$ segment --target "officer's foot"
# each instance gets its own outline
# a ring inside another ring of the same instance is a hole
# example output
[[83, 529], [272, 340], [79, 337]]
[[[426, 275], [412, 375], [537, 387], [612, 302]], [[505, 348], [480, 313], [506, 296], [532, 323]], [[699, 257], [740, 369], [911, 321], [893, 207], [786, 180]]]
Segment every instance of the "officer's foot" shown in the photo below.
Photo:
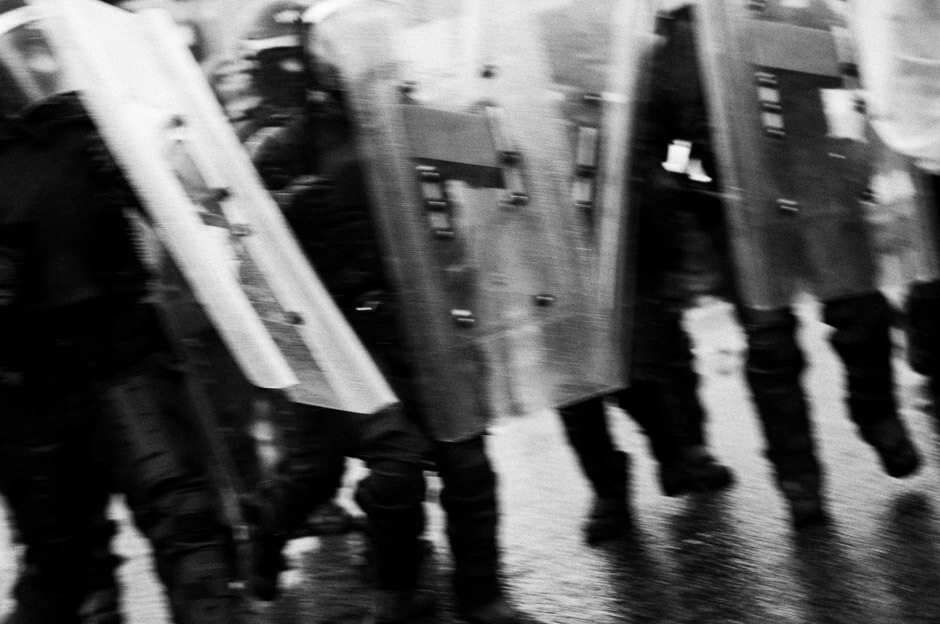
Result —
[[513, 608], [501, 594], [497, 597], [483, 604], [459, 610], [460, 617], [468, 624], [540, 624], [534, 618]]
[[896, 418], [888, 418], [876, 423], [865, 426], [862, 433], [863, 437], [876, 451], [887, 474], [896, 478], [903, 478], [916, 472], [920, 466], [920, 460], [919, 455], [901, 421]]
[[372, 613], [365, 619], [365, 624], [410, 624], [417, 620], [430, 615], [436, 611], [437, 605], [433, 595], [416, 589], [408, 590], [379, 590], [376, 595]]
[[680, 454], [679, 458], [672, 462], [661, 464], [659, 476], [662, 490], [666, 496], [677, 496], [695, 492], [710, 492], [723, 489], [731, 485], [734, 481], [733, 474], [729, 468], [719, 463], [709, 452], [705, 446], [695, 445], [684, 449]]

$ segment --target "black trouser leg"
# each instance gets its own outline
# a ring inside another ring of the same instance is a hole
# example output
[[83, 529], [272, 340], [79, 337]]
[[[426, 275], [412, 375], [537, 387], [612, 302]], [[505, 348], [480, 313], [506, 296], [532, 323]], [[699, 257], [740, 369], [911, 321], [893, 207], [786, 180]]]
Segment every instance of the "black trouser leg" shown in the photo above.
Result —
[[442, 481], [441, 503], [447, 515], [447, 532], [455, 562], [454, 585], [458, 606], [462, 609], [469, 609], [491, 601], [500, 594], [498, 536], [498, 515], [496, 489], [496, 477], [486, 453], [483, 436], [461, 442], [449, 443], [435, 443], [434, 456]]
[[796, 340], [796, 320], [789, 308], [774, 310], [742, 310], [742, 314], [748, 341], [747, 377], [764, 432], [767, 448], [767, 456], [773, 465], [778, 483], [786, 496], [792, 501], [805, 495], [818, 495], [822, 472], [816, 458], [808, 407], [801, 383], [801, 375], [805, 365], [803, 355]]
[[908, 356], [911, 367], [919, 373], [928, 377], [934, 408], [934, 415], [940, 417], [940, 352], [940, 281], [912, 284], [906, 303], [907, 322]]
[[661, 323], [664, 332], [662, 378], [665, 383], [664, 400], [667, 412], [675, 416], [677, 434], [684, 445], [701, 446], [705, 445], [705, 425], [706, 415], [698, 394], [699, 384], [699, 376], [694, 367], [691, 339], [682, 324], [681, 314], [675, 310], [664, 310]]
[[105, 538], [105, 550], [111, 535], [103, 536], [100, 531], [108, 499], [106, 482], [97, 462], [94, 444], [96, 404], [88, 392], [69, 387], [26, 393], [22, 391], [4, 392], [4, 419], [11, 455], [4, 459], [14, 475], [7, 485], [14, 520], [26, 549], [26, 563], [14, 591], [18, 604], [12, 621], [26, 623], [78, 623], [81, 604], [96, 580], [106, 575], [113, 588], [113, 560], [106, 571], [93, 566], [99, 538]]
[[681, 312], [665, 304], [661, 299], [642, 297], [637, 301], [634, 333], [632, 386], [619, 396], [621, 405], [636, 421], [647, 435], [654, 455], [660, 463], [674, 462], [684, 447], [703, 444], [704, 411], [697, 395], [698, 377], [692, 365], [691, 343], [682, 325]]
[[419, 541], [426, 525], [423, 507], [425, 484], [422, 470], [417, 464], [390, 459], [379, 459], [369, 463], [370, 474], [360, 483], [356, 493], [356, 501], [367, 515], [369, 536], [375, 550], [378, 585], [381, 589], [399, 592], [413, 590], [417, 587], [422, 551]]
[[[373, 415], [358, 415], [300, 406], [279, 413], [277, 425], [285, 445], [284, 458], [274, 477], [260, 492], [261, 530], [267, 543], [261, 545], [272, 557], [276, 556], [288, 535], [302, 523], [313, 509], [333, 498], [346, 455], [362, 456], [371, 472], [358, 486], [355, 498], [368, 517], [368, 530], [376, 552], [379, 584], [383, 589], [398, 590], [414, 589], [416, 585], [420, 552], [419, 538], [424, 528], [423, 502], [425, 489], [423, 470], [429, 450], [428, 440], [397, 408]], [[276, 576], [276, 570], [265, 570], [265, 574]]]
[[603, 399], [595, 398], [584, 402], [563, 408], [559, 411], [566, 433], [567, 439], [575, 454], [596, 496], [602, 499], [625, 501], [627, 496], [627, 479], [624, 453], [615, 449], [608, 429]]
[[893, 374], [890, 332], [892, 313], [890, 305], [880, 291], [825, 303], [824, 321], [835, 329], [829, 339], [845, 365], [847, 384], [847, 402], [851, 418], [856, 424], [862, 437], [877, 450], [888, 473], [894, 476], [904, 476], [914, 471], [919, 463], [915, 451], [899, 418]]
[[892, 364], [892, 346], [890, 338], [890, 328], [892, 317], [890, 305], [880, 292], [834, 301], [825, 302], [824, 321], [835, 329], [829, 340], [845, 365], [848, 397], [847, 401], [851, 416], [863, 432], [869, 424], [888, 418], [896, 418], [897, 413]]
[[157, 571], [166, 589], [174, 619], [179, 624], [226, 624], [235, 621], [237, 605], [229, 587], [233, 571], [230, 533], [220, 520], [213, 489], [188, 445], [193, 438], [185, 431], [189, 416], [180, 379], [172, 372], [148, 366], [135, 374], [125, 376], [109, 384], [105, 392], [112, 457], [117, 484], [124, 493], [137, 525], [151, 543]]

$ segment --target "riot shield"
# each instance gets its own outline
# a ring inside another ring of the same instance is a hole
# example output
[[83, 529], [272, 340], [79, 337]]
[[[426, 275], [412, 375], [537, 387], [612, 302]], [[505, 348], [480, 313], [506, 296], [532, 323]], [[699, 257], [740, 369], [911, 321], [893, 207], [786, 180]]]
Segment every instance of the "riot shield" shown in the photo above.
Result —
[[889, 3], [849, 2], [849, 20], [855, 44], [868, 110], [880, 146], [879, 187], [874, 189], [876, 197], [887, 209], [895, 209], [905, 226], [904, 234], [908, 246], [903, 256], [908, 282], [931, 282], [940, 280], [940, 216], [936, 211], [937, 200], [928, 176], [940, 172], [940, 51], [936, 42], [940, 32], [940, 11], [935, 3], [911, 0]]
[[395, 402], [394, 394], [304, 258], [276, 206], [270, 198], [220, 110], [197, 66], [166, 15], [156, 10], [136, 15], [90, 0], [34, 0], [48, 14], [48, 32], [64, 68], [76, 85], [99, 130], [139, 197], [161, 241], [248, 381], [256, 387], [283, 390], [292, 401], [352, 412], [373, 413]]
[[423, 404], [440, 439], [457, 439], [479, 430], [482, 418], [494, 410], [519, 413], [571, 403], [626, 387], [630, 285], [627, 204], [624, 184], [636, 86], [653, 27], [654, 12], [648, 2], [604, 1], [582, 11], [578, 2], [536, 3], [464, 1], [401, 3], [364, 0], [330, 13], [313, 6], [304, 17], [310, 26], [308, 46], [319, 65], [334, 67], [355, 121], [388, 271], [394, 282]]
[[694, 5], [695, 35], [721, 185], [741, 296], [745, 306], [774, 309], [789, 304], [795, 290], [808, 286], [822, 301], [876, 290], [876, 261], [861, 205], [871, 173], [871, 154], [866, 135], [863, 104], [856, 98], [857, 71], [851, 60], [842, 23], [823, 0], [759, 0], [710, 0]]

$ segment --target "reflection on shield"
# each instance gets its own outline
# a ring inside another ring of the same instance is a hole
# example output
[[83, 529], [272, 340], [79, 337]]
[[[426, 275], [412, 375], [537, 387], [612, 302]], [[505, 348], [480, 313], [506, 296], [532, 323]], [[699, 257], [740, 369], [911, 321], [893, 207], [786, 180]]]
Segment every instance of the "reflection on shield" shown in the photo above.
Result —
[[738, 274], [741, 295], [746, 305], [757, 308], [776, 308], [788, 304], [796, 289], [806, 285], [821, 299], [828, 300], [875, 290], [875, 256], [861, 205], [868, 186], [871, 163], [862, 103], [856, 99], [857, 73], [843, 25], [824, 0], [787, 1], [781, 0], [716, 0], [695, 5], [694, 24], [719, 171]]
[[365, 0], [324, 17], [311, 8], [309, 48], [321, 66], [336, 67], [353, 114], [390, 276], [394, 281], [423, 402], [439, 438], [457, 439], [478, 430], [491, 410], [517, 413], [567, 404], [625, 387], [630, 285], [625, 178], [635, 90], [653, 27], [652, 3], [614, 0], [554, 3], [548, 12], [523, 2], [455, 1], [406, 4]]
[[394, 395], [310, 268], [222, 114], [196, 64], [182, 44], [166, 14], [155, 10], [136, 15], [96, 2], [40, 0], [35, 3], [49, 13], [49, 33], [67, 71], [105, 139], [143, 203], [161, 241], [247, 380], [256, 387], [283, 390], [294, 401], [352, 412], [373, 413], [395, 402]]

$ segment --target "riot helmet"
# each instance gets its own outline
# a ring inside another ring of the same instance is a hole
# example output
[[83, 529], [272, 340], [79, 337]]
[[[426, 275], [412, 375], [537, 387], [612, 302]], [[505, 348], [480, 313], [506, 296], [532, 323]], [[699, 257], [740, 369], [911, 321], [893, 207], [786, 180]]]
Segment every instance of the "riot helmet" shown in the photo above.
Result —
[[301, 0], [261, 0], [248, 6], [242, 19], [241, 35], [238, 41], [238, 56], [248, 64], [254, 90], [266, 105], [277, 107], [293, 107], [303, 105], [309, 76], [302, 42], [303, 36], [302, 15], [308, 3]]
[[0, 114], [11, 114], [36, 105], [57, 94], [73, 90], [63, 72], [41, 23], [44, 18], [40, 10], [20, 0], [0, 0]]

